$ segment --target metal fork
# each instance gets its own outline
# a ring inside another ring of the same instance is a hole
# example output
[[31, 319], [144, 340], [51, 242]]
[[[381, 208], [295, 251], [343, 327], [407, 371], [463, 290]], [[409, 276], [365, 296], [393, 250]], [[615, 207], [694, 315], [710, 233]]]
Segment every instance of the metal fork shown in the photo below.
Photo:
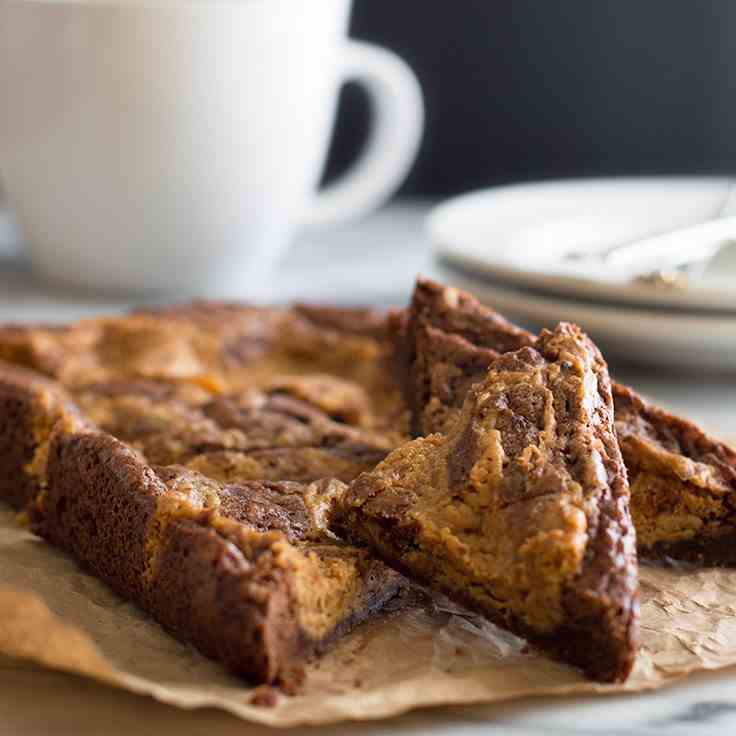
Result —
[[[625, 257], [628, 251], [636, 251], [640, 256], [643, 248], [646, 255], [647, 246], [652, 247], [661, 244], [662, 239], [693, 228], [697, 229], [725, 216], [732, 196], [735, 184], [734, 180], [729, 180], [725, 193], [712, 216], [693, 226], [673, 228], [658, 231], [647, 236], [619, 243], [594, 253], [586, 252], [571, 252], [565, 255], [567, 260], [580, 261], [586, 260], [598, 262], [602, 265], [614, 262], [616, 258]], [[634, 276], [631, 281], [658, 288], [673, 289], [687, 288], [691, 279], [701, 277], [708, 265], [722, 248], [734, 241], [730, 238], [719, 242], [711, 248], [702, 249], [702, 245], [693, 247], [692, 255], [684, 259], [674, 267], [656, 269]]]

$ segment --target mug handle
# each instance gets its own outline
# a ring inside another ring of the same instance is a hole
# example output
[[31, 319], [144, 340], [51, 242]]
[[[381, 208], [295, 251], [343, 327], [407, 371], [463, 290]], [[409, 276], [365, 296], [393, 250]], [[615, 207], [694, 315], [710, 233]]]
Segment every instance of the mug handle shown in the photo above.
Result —
[[364, 87], [369, 97], [372, 118], [370, 136], [360, 157], [344, 175], [317, 194], [302, 218], [301, 224], [308, 226], [334, 225], [361, 217], [378, 207], [396, 191], [407, 175], [417, 155], [424, 127], [424, 108], [421, 87], [411, 68], [393, 52], [364, 42], [348, 41], [342, 65], [342, 82], [355, 81]]

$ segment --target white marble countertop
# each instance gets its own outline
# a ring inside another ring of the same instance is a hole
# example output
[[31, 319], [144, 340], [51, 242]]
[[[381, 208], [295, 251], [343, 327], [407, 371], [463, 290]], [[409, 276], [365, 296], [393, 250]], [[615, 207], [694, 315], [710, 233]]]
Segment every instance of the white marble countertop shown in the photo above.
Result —
[[[559, 735], [572, 733], [689, 736], [736, 733], [736, 672], [696, 675], [685, 683], [649, 695], [526, 701], [500, 706], [424, 711], [384, 722], [320, 729], [319, 734], [451, 734], [455, 736], [502, 733]], [[435, 275], [431, 254], [421, 225], [429, 203], [411, 202], [393, 206], [359, 224], [328, 232], [306, 234], [295, 244], [274, 281], [272, 300], [282, 302], [294, 299], [387, 305], [405, 303], [416, 274]], [[122, 734], [140, 731], [145, 722], [145, 732], [186, 736], [193, 734], [267, 733], [266, 729], [242, 724], [226, 714], [209, 711], [187, 713], [141, 698], [57, 673], [20, 670], [11, 663], [0, 662], [0, 730], [3, 734], [90, 733]], [[13, 246], [0, 218], [0, 321], [66, 321], [93, 314], [118, 312], [131, 306], [127, 299], [58, 291], [35, 282], [17, 249]], [[660, 368], [613, 366], [617, 377], [631, 384], [669, 408], [695, 419], [714, 432], [736, 437], [736, 380], [732, 377], [672, 374]], [[85, 701], [84, 714], [68, 708], [68, 702]], [[317, 732], [300, 728], [299, 733]]]

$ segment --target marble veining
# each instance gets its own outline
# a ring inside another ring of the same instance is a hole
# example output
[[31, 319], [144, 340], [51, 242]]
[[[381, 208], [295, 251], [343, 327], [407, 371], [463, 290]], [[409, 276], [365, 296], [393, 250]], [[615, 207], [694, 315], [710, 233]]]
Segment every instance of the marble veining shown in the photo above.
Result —
[[[459, 736], [506, 734], [513, 736], [558, 736], [583, 734], [593, 736], [725, 736], [736, 733], [736, 668], [724, 673], [700, 673], [683, 682], [652, 693], [596, 698], [542, 699], [490, 706], [426, 710], [388, 721], [337, 726], [321, 729], [319, 734], [352, 736], [415, 734]], [[423, 230], [423, 219], [429, 206], [425, 202], [394, 206], [357, 225], [321, 234], [305, 235], [293, 248], [279, 275], [277, 301], [328, 299], [340, 303], [396, 303], [407, 298], [416, 272], [435, 276], [430, 249]], [[93, 314], [117, 312], [129, 305], [122, 299], [52, 291], [34, 281], [21, 260], [2, 247], [10, 231], [4, 231], [0, 217], [0, 321], [68, 321]], [[691, 416], [718, 434], [736, 436], [736, 383], [730, 378], [702, 378], [643, 369], [617, 369], [615, 375], [671, 409]], [[51, 693], [59, 691], [61, 676], [33, 674], [34, 683], [45, 677], [54, 682]], [[81, 687], [93, 687], [70, 679], [69, 698]], [[247, 726], [243, 732], [259, 734], [267, 731]], [[315, 733], [300, 728], [292, 733]]]

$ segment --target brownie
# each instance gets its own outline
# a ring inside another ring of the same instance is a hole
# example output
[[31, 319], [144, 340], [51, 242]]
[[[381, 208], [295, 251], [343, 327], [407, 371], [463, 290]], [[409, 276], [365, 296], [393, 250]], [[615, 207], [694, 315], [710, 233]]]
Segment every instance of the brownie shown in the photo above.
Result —
[[245, 393], [216, 397], [203, 407], [203, 414], [223, 428], [240, 430], [247, 439], [247, 449], [257, 449], [271, 447], [281, 447], [316, 446], [324, 444], [336, 444], [352, 436], [351, 429], [333, 421], [329, 416], [305, 402], [286, 395], [269, 395], [259, 391], [250, 391]]
[[417, 436], [439, 431], [446, 431], [457, 418], [465, 397], [471, 386], [485, 375], [489, 367], [500, 355], [496, 350], [475, 346], [460, 336], [445, 332], [429, 325], [417, 325], [413, 331], [413, 344], [417, 348], [412, 363], [412, 370], [407, 379], [407, 401], [411, 410], [411, 431]]
[[716, 564], [732, 565], [736, 563], [736, 452], [729, 446], [709, 436], [693, 423], [673, 415], [645, 401], [632, 390], [619, 386], [615, 398], [616, 427], [631, 486], [631, 509], [637, 531], [638, 544], [642, 555], [649, 557], [668, 557], [711, 565]]
[[366, 543], [389, 564], [481, 613], [562, 660], [581, 667], [587, 675], [604, 682], [625, 680], [634, 663], [638, 640], [638, 574], [634, 530], [629, 514], [627, 477], [613, 425], [613, 407], [607, 367], [596, 347], [574, 326], [561, 324], [554, 332], [543, 332], [533, 346], [499, 356], [483, 379], [468, 390], [460, 416], [446, 435], [432, 434], [398, 447], [374, 471], [362, 474], [343, 494], [336, 494], [331, 527], [350, 541]]
[[371, 337], [382, 340], [386, 337], [386, 316], [378, 310], [364, 307], [337, 307], [326, 305], [317, 305], [300, 303], [294, 305], [294, 311], [315, 326], [329, 328], [347, 334]]
[[[170, 492], [160, 505], [150, 576], [150, 610], [167, 628], [197, 645], [204, 652], [223, 661], [231, 670], [259, 682], [278, 683], [290, 690], [301, 681], [305, 659], [379, 609], [404, 589], [403, 579], [362, 550], [337, 541], [326, 533], [318, 508], [335, 492], [329, 483], [306, 488], [295, 483], [255, 483], [225, 486], [183, 468], [156, 468]], [[202, 502], [209, 497], [209, 508]]]
[[187, 466], [224, 482], [235, 482], [258, 479], [271, 480], [284, 480], [308, 482], [325, 478], [333, 478], [348, 482], [367, 470], [371, 469], [387, 455], [387, 450], [357, 444], [332, 447], [282, 447], [263, 449], [245, 453], [224, 450], [198, 453], [187, 462]]
[[[300, 683], [305, 661], [335, 638], [398, 596], [407, 587], [402, 577], [361, 549], [339, 541], [325, 528], [325, 509], [343, 484], [330, 478], [310, 484], [266, 482], [224, 484], [182, 466], [151, 466], [140, 452], [84, 419], [59, 386], [19, 368], [3, 367], [0, 376], [0, 461], [20, 482], [1, 485], [2, 499], [27, 504], [32, 530], [69, 553], [121, 595], [139, 604], [174, 634], [221, 661], [235, 673], [292, 690]], [[127, 396], [121, 383], [108, 393], [99, 385], [86, 391], [102, 400]], [[162, 400], [171, 393], [150, 387], [147, 395]], [[194, 408], [179, 396], [180, 407]]]
[[448, 429], [463, 403], [467, 389], [485, 375], [490, 364], [502, 353], [533, 345], [536, 336], [512, 324], [498, 314], [480, 304], [472, 295], [455, 288], [443, 286], [428, 279], [418, 278], [409, 307], [403, 320], [395, 317], [392, 323], [399, 383], [410, 411], [410, 427], [413, 435], [418, 436]]
[[498, 353], [510, 352], [533, 344], [536, 338], [529, 332], [511, 323], [498, 313], [485, 307], [474, 297], [468, 293], [452, 287], [446, 287], [427, 279], [418, 278], [412, 298], [408, 319], [409, 342], [412, 342], [412, 333], [420, 324], [428, 324], [463, 338], [473, 345], [492, 349]]
[[362, 427], [371, 426], [373, 419], [370, 407], [370, 400], [364, 388], [355, 383], [325, 374], [313, 374], [300, 376], [278, 376], [265, 386], [265, 390], [272, 396], [291, 396], [298, 400], [311, 405], [325, 413], [330, 418], [338, 422]]
[[31, 369], [48, 376], [57, 376], [69, 350], [69, 338], [75, 332], [71, 327], [39, 324], [34, 326], [18, 325], [10, 325], [0, 326], [0, 361]]
[[108, 434], [92, 431], [70, 433], [57, 427], [52, 436], [45, 476], [45, 490], [31, 508], [32, 529], [53, 544], [71, 553], [82, 564], [124, 597], [145, 603], [147, 589], [145, 578], [148, 562], [148, 531], [156, 513], [158, 500], [167, 490], [149, 466], [131, 449]]
[[[383, 435], [353, 427], [349, 421], [344, 421], [351, 415], [352, 399], [311, 401], [301, 396], [299, 391], [292, 390], [295, 383], [302, 387], [305, 377], [297, 378], [284, 377], [276, 380], [263, 391], [252, 391], [217, 397], [202, 407], [203, 413], [223, 428], [240, 430], [246, 435], [251, 449], [279, 446], [333, 446], [348, 442], [363, 442], [381, 447], [387, 447], [391, 444]], [[322, 382], [324, 377], [306, 377]]]
[[284, 533], [291, 542], [301, 539], [320, 539], [324, 537], [325, 527], [312, 513], [305, 499], [305, 484], [287, 481], [274, 482], [262, 481], [245, 482], [227, 485], [183, 466], [153, 466], [154, 471], [170, 492], [185, 496], [194, 504], [203, 508], [215, 508], [222, 516], [237, 521], [246, 522], [254, 529], [260, 531], [279, 531]]
[[275, 373], [327, 373], [370, 386], [376, 381], [383, 383], [382, 371], [376, 370], [386, 348], [385, 331], [385, 316], [373, 310], [297, 305], [290, 309], [267, 308], [230, 302], [201, 301], [170, 307], [139, 310], [136, 314], [164, 325], [174, 322], [181, 327], [206, 333], [217, 348], [217, 354], [210, 356], [210, 363], [219, 371], [224, 371], [236, 382], [244, 370], [251, 375], [271, 377]]
[[[255, 479], [309, 481], [331, 476], [348, 482], [383, 459], [392, 444], [388, 439], [376, 433], [339, 422], [315, 405], [289, 395], [295, 385], [302, 387], [302, 378], [286, 378], [274, 382], [268, 392], [253, 390], [238, 394], [210, 397], [205, 403], [189, 400], [199, 398], [161, 391], [158, 385], [132, 381], [127, 392], [123, 380], [114, 381], [107, 390], [107, 384], [92, 384], [76, 390], [75, 395], [85, 414], [101, 428], [139, 449], [152, 464], [186, 464], [226, 482]], [[329, 378], [323, 376], [308, 384], [309, 388], [330, 386]], [[339, 405], [349, 406], [352, 400], [327, 402], [335, 414]], [[338, 394], [343, 395], [342, 382], [338, 382]]]
[[[301, 306], [290, 308], [269, 308], [223, 302], [196, 302], [166, 308], [138, 310], [132, 314], [82, 321], [64, 328], [0, 326], [0, 359], [30, 367], [70, 387], [115, 381], [119, 379], [187, 383], [214, 394], [269, 387], [277, 378], [281, 391], [316, 405], [340, 421], [397, 432], [404, 405], [390, 370], [393, 346], [386, 338], [386, 316], [372, 310]], [[295, 377], [307, 377], [300, 386], [294, 382]]]
[[259, 683], [277, 683], [289, 690], [298, 686], [302, 677], [302, 647], [295, 608], [293, 579], [298, 570], [280, 533], [252, 533], [239, 524], [229, 534], [213, 526], [208, 513], [190, 519], [174, 519], [167, 526], [158, 543], [155, 575], [152, 582], [150, 609], [157, 620], [178, 636], [193, 643], [205, 654], [221, 661], [234, 673], [244, 675]]
[[[728, 445], [706, 434], [702, 429], [647, 402], [628, 386], [612, 383], [616, 429], [631, 485], [631, 511], [636, 527], [640, 557], [669, 557], [703, 563], [733, 565], [736, 561], [736, 496], [736, 454]], [[497, 356], [518, 343], [533, 344], [535, 336], [505, 322], [500, 316], [477, 302], [471, 295], [419, 278], [408, 313], [393, 317], [393, 331], [400, 379], [411, 413], [411, 427], [415, 436], [448, 431], [459, 415], [468, 388], [484, 377]]]

